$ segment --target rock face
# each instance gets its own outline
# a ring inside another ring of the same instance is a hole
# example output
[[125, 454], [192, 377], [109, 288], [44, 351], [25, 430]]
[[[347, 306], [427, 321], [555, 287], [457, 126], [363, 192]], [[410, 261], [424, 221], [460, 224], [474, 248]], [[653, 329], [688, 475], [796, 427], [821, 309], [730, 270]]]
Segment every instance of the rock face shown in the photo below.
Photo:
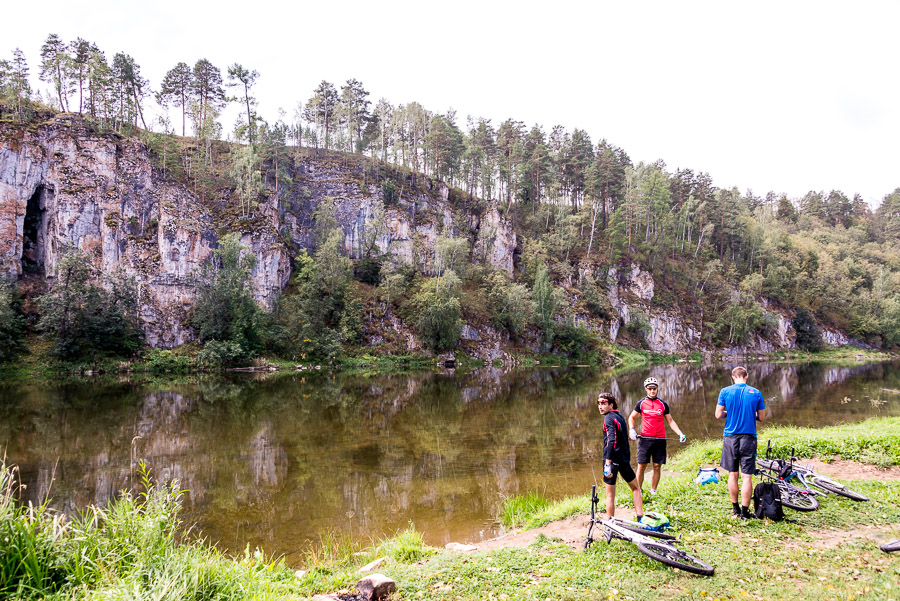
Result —
[[[149, 345], [171, 347], [189, 341], [193, 335], [185, 323], [196, 295], [196, 275], [215, 247], [217, 238], [209, 209], [187, 189], [155, 171], [146, 147], [137, 141], [106, 134], [97, 134], [78, 118], [63, 114], [35, 127], [0, 126], [0, 232], [0, 272], [13, 279], [26, 271], [54, 279], [62, 250], [69, 245], [86, 252], [100, 272], [109, 276], [118, 272], [134, 278], [138, 285], [140, 312]], [[270, 230], [245, 235], [243, 240], [257, 257], [257, 266], [253, 274], [253, 295], [268, 306], [289, 277], [290, 258]]]
[[[334, 155], [306, 155], [290, 165], [292, 186], [276, 195], [274, 180], [265, 181], [266, 189], [250, 216], [236, 217], [231, 190], [219, 190], [214, 198], [203, 198], [155, 167], [147, 148], [135, 139], [97, 132], [75, 115], [61, 114], [41, 123], [22, 125], [0, 123], [0, 275], [14, 279], [30, 273], [54, 281], [62, 252], [70, 245], [86, 252], [101, 275], [132, 277], [137, 282], [142, 323], [149, 345], [168, 348], [188, 342], [195, 336], [188, 323], [197, 294], [198, 276], [225, 232], [236, 231], [257, 262], [250, 279], [254, 298], [270, 309], [291, 276], [291, 258], [302, 249], [312, 247], [316, 210], [326, 198], [332, 198], [345, 252], [356, 259], [376, 250], [396, 264], [407, 264], [426, 274], [435, 273], [435, 246], [439, 237], [467, 238], [473, 262], [488, 264], [511, 275], [519, 241], [513, 227], [495, 204], [474, 212], [442, 183], [420, 176], [366, 172], [356, 160]], [[605, 322], [580, 309], [569, 277], [570, 312], [574, 321], [617, 341], [621, 328], [637, 317], [650, 324], [646, 342], [651, 351], [666, 354], [700, 349], [703, 317], [653, 302], [656, 292], [652, 274], [636, 264], [609, 269], [608, 299], [616, 317]], [[462, 351], [486, 361], [508, 361], [509, 336], [484, 324], [466, 324], [460, 344]], [[765, 352], [795, 346], [791, 314], [764, 304], [777, 321], [775, 334], [768, 339], [756, 337], [729, 352]], [[386, 315], [370, 337], [373, 344], [381, 343], [389, 331], [410, 350], [422, 349], [411, 328], [393, 315]], [[823, 329], [823, 341], [828, 345], [859, 344], [838, 331]], [[579, 278], [593, 268], [585, 265], [579, 272]]]
[[[621, 274], [615, 267], [609, 270], [608, 300], [619, 317], [610, 323], [609, 334], [611, 341], [617, 340], [621, 328], [637, 316], [647, 321], [651, 332], [645, 337], [648, 349], [659, 354], [685, 353], [702, 349], [703, 342], [699, 325], [686, 320], [683, 314], [674, 307], [660, 307], [652, 304], [655, 284], [651, 274], [638, 265], [633, 264], [628, 272]], [[796, 334], [793, 329], [791, 317], [764, 299], [762, 305], [776, 320], [774, 336], [767, 339], [754, 335], [742, 346], [723, 349], [725, 354], [766, 353], [794, 347]], [[837, 332], [823, 329], [823, 341], [830, 345], [849, 344], [851, 340]]]
[[0, 274], [13, 279], [30, 272], [54, 280], [62, 251], [69, 245], [86, 252], [102, 275], [123, 274], [134, 278], [139, 288], [140, 315], [149, 345], [170, 348], [190, 341], [194, 335], [188, 323], [197, 293], [197, 278], [204, 263], [209, 260], [222, 231], [241, 231], [241, 241], [257, 259], [251, 282], [254, 297], [269, 309], [290, 278], [292, 253], [311, 246], [315, 209], [324, 197], [334, 198], [337, 220], [344, 233], [344, 247], [352, 257], [364, 253], [364, 232], [375, 232], [375, 244], [382, 253], [391, 252], [394, 261], [412, 264], [425, 272], [434, 259], [434, 243], [439, 235], [469, 238], [476, 257], [511, 273], [516, 237], [508, 221], [494, 208], [470, 223], [454, 211], [445, 185], [428, 182], [426, 192], [400, 194], [386, 203], [382, 187], [333, 157], [311, 157], [293, 166], [294, 187], [276, 200], [273, 182], [268, 182], [265, 196], [249, 219], [226, 222], [215, 212], [231, 202], [228, 190], [220, 198], [204, 199], [156, 168], [146, 147], [136, 140], [97, 132], [75, 115], [61, 114], [37, 125], [0, 124]]

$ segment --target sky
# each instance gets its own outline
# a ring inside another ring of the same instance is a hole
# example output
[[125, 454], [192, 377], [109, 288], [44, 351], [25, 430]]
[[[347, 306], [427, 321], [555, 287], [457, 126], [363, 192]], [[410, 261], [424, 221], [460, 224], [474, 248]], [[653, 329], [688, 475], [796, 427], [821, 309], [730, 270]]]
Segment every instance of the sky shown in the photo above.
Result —
[[[374, 104], [382, 96], [394, 105], [416, 101], [432, 112], [456, 111], [458, 126], [465, 128], [467, 116], [489, 118], [495, 126], [510, 117], [549, 130], [556, 124], [586, 130], [595, 143], [603, 139], [624, 149], [635, 163], [663, 160], [671, 173], [680, 168], [709, 173], [717, 186], [765, 195], [770, 190], [797, 199], [810, 190], [862, 195], [873, 207], [900, 185], [900, 58], [895, 41], [899, 2], [752, 2], [693, 1], [575, 2], [564, 0], [542, 3], [461, 0], [451, 3], [383, 1], [300, 2], [290, 7], [268, 0], [237, 4], [161, 0], [140, 4], [99, 0], [87, 3], [42, 1], [39, 15], [29, 3], [15, 2], [3, 8], [0, 57], [9, 58], [17, 46], [26, 54], [36, 85], [45, 90], [49, 85], [37, 81], [40, 46], [51, 32], [69, 42], [79, 36], [96, 43], [110, 59], [118, 51], [132, 55], [155, 90], [174, 64], [206, 58], [224, 71], [235, 62], [261, 73], [256, 90], [261, 116], [274, 123], [281, 108], [290, 116], [323, 79], [339, 87], [350, 78], [361, 80]], [[237, 107], [222, 118], [226, 131], [232, 129]]]

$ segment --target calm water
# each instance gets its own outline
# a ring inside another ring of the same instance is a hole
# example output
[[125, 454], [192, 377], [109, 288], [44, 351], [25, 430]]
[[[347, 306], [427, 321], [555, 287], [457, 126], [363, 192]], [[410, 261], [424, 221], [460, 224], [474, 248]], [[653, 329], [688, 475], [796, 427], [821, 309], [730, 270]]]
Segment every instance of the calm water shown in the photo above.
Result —
[[[157, 478], [177, 478], [187, 493], [184, 518], [225, 549], [242, 550], [247, 543], [291, 558], [328, 530], [342, 531], [363, 542], [391, 535], [413, 523], [432, 545], [483, 539], [498, 533], [492, 519], [506, 496], [537, 491], [553, 499], [589, 490], [602, 439], [595, 401], [598, 391], [613, 390], [626, 417], [642, 394], [641, 382], [650, 373], [661, 379], [661, 397], [669, 402], [675, 419], [691, 439], [719, 438], [724, 423], [713, 418], [718, 389], [730, 383], [729, 369], [667, 366], [616, 377], [585, 369], [543, 369], [506, 373], [490, 368], [460, 375], [431, 373], [371, 377], [322, 374], [197, 378], [163, 383], [152, 381], [95, 382], [86, 380], [49, 385], [0, 383], [0, 445], [11, 463], [19, 464], [28, 499], [41, 501], [49, 491], [55, 505], [69, 512], [91, 503], [103, 503], [130, 484], [136, 459], [144, 459]], [[839, 367], [752, 365], [750, 382], [763, 390], [773, 423], [820, 426], [900, 413], [900, 364]]]

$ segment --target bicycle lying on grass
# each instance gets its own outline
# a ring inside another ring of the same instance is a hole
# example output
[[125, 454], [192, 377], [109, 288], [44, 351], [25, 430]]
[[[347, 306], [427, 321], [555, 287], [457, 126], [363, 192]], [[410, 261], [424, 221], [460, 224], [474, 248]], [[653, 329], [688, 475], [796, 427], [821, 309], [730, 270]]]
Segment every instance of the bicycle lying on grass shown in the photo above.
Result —
[[[818, 501], [813, 497], [820, 495], [837, 494], [856, 501], [868, 501], [867, 497], [821, 474], [817, 474], [811, 466], [805, 466], [793, 463], [797, 460], [792, 447], [789, 460], [770, 457], [771, 451], [771, 441], [769, 439], [765, 459], [758, 459], [757, 464], [760, 469], [756, 472], [760, 475], [767, 476], [777, 482], [782, 492], [782, 504], [791, 508], [803, 511], [811, 511], [818, 507]], [[785, 501], [785, 492], [789, 498]]]
[[759, 466], [774, 473], [785, 473], [784, 480], [796, 480], [801, 483], [803, 487], [815, 494], [836, 494], [857, 501], [869, 501], [867, 497], [826, 476], [815, 472], [812, 466], [806, 466], [793, 463], [799, 459], [794, 456], [794, 449], [792, 448], [789, 462], [783, 459], [769, 459], [769, 453], [771, 446], [770, 440], [766, 454], [766, 459], [757, 460]]
[[593, 484], [591, 494], [591, 516], [589, 528], [584, 545], [585, 549], [589, 548], [594, 541], [592, 535], [595, 524], [603, 530], [602, 534], [609, 544], [613, 538], [629, 541], [637, 545], [638, 550], [645, 555], [664, 564], [689, 572], [706, 576], [714, 575], [714, 567], [674, 546], [677, 537], [643, 527], [640, 523], [614, 518], [601, 519], [596, 517], [599, 498], [596, 493], [597, 486]]
[[771, 458], [771, 439], [767, 446], [765, 459], [757, 459], [757, 466], [756, 475], [773, 482], [779, 488], [781, 496], [781, 505], [799, 511], [812, 511], [817, 509], [819, 504], [815, 496], [824, 493], [811, 489], [804, 480], [797, 476], [798, 481], [802, 484], [803, 488], [796, 486], [788, 481], [796, 475], [793, 469], [793, 464], [779, 458]]

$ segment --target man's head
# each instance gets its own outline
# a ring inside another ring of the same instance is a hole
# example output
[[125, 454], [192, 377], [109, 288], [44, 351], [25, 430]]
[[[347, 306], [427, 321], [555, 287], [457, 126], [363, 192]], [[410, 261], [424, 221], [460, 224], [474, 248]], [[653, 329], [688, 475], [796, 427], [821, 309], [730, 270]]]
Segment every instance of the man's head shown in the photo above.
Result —
[[610, 393], [602, 392], [598, 397], [598, 408], [601, 414], [606, 414], [613, 410], [617, 410], [617, 402], [615, 397]]
[[748, 376], [748, 371], [743, 366], [738, 366], [733, 369], [731, 373], [733, 380], [738, 383], [745, 383]]
[[651, 376], [645, 379], [644, 384], [645, 389], [647, 392], [647, 397], [651, 399], [656, 398], [658, 390], [658, 382], [657, 378]]

